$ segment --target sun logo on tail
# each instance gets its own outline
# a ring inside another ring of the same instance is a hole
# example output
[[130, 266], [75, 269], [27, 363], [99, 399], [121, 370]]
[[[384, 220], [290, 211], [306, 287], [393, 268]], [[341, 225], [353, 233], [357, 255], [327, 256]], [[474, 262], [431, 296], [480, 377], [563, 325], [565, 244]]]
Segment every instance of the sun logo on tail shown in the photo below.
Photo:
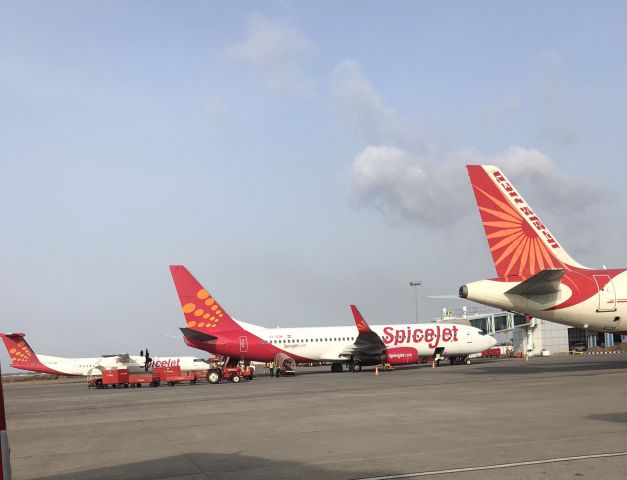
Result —
[[[496, 269], [500, 277], [523, 274], [534, 274], [545, 269], [560, 268], [564, 266], [554, 255], [532, 227], [513, 206], [475, 186], [475, 192], [489, 202], [489, 206], [484, 202], [479, 202], [479, 208]], [[545, 226], [541, 225], [543, 231]]]

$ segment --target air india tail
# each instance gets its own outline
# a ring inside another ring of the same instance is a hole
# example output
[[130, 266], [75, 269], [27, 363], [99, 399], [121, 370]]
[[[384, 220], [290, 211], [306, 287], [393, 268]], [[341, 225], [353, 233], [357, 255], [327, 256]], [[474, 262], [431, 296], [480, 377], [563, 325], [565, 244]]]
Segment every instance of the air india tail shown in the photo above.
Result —
[[188, 329], [210, 336], [225, 331], [240, 330], [241, 328], [207, 291], [203, 287], [184, 266], [180, 265], [170, 266], [171, 272], [185, 318]]
[[573, 270], [587, 268], [574, 261], [508, 180], [498, 167], [486, 165], [466, 165], [498, 277], [525, 276], [534, 275], [544, 270], [557, 269]]
[[0, 333], [0, 336], [4, 343], [11, 360], [11, 367], [36, 371], [44, 371], [48, 369], [40, 362], [35, 353], [25, 340], [25, 333], [8, 333], [6, 334]]

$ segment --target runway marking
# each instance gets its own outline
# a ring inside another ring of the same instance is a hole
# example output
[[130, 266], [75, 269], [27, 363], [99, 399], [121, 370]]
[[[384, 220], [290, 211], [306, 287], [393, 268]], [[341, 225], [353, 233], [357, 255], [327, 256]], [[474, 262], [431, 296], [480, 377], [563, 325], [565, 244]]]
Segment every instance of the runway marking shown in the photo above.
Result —
[[568, 457], [559, 457], [541, 460], [537, 460], [498, 464], [471, 467], [467, 467], [439, 470], [401, 474], [397, 474], [369, 477], [362, 477], [354, 480], [389, 480], [411, 478], [431, 476], [446, 474], [491, 470], [525, 466], [565, 462], [579, 460], [627, 456], [627, 451], [625, 452], [620, 452], [584, 455]]

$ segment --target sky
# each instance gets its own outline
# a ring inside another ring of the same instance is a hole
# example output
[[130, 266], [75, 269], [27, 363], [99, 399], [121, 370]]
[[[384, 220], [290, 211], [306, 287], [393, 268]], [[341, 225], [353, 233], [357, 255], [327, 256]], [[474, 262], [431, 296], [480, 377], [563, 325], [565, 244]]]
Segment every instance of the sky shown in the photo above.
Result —
[[[150, 348], [152, 355], [202, 354], [183, 345], [178, 329], [184, 322], [167, 265], [184, 264], [236, 319], [268, 327], [352, 325], [349, 304], [356, 303], [371, 324], [413, 322], [417, 313], [410, 281], [420, 280], [418, 310], [422, 321], [434, 320], [444, 307], [461, 308], [461, 300], [428, 298], [455, 293], [466, 282], [495, 276], [464, 165], [479, 162], [500, 165], [575, 260], [589, 266], [624, 266], [627, 153], [627, 6], [626, 2], [370, 1], [320, 2], [6, 1], [0, 6], [0, 330], [25, 332], [35, 352], [63, 356], [95, 356]], [[0, 359], [6, 368], [10, 360], [2, 348]]]

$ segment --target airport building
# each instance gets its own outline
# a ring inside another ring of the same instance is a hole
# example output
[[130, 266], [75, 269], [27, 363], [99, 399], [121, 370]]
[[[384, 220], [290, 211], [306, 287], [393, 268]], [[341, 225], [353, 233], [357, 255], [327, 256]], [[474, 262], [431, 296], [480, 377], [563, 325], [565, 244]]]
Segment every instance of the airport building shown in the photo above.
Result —
[[610, 347], [623, 343], [627, 344], [627, 335], [591, 331], [586, 329], [571, 327], [557, 323], [504, 311], [492, 310], [479, 307], [464, 307], [456, 310], [443, 308], [442, 317], [436, 320], [448, 323], [459, 323], [472, 325], [483, 330], [497, 339], [499, 345], [512, 345], [514, 352], [532, 355], [566, 353], [577, 345], [583, 344], [589, 348], [598, 347]]

